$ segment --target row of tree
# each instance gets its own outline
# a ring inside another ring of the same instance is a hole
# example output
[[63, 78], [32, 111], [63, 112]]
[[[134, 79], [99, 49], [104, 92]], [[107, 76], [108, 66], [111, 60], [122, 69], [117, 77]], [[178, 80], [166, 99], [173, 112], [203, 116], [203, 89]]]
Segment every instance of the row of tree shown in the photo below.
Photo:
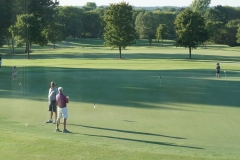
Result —
[[[183, 46], [189, 49], [189, 58], [191, 58], [191, 51], [192, 49], [204, 44], [207, 41], [217, 41], [233, 46], [237, 45], [240, 39], [239, 35], [240, 21], [240, 8], [237, 8], [231, 16], [227, 16], [211, 18], [214, 16], [218, 16], [219, 12], [215, 12], [215, 8], [219, 9], [223, 6], [217, 6], [213, 9], [209, 8], [210, 0], [194, 0], [192, 4], [187, 8], [177, 14], [175, 18], [171, 21], [174, 25], [176, 36], [176, 46]], [[162, 40], [168, 38], [169, 34], [169, 25], [165, 23], [166, 24], [161, 24], [158, 20], [165, 16], [157, 17], [156, 19], [156, 12], [148, 11], [142, 11], [137, 15], [135, 20], [135, 24], [132, 24], [133, 18], [133, 11], [132, 6], [130, 6], [124, 2], [117, 4], [111, 4], [104, 16], [106, 24], [104, 35], [105, 40], [106, 40], [105, 44], [112, 47], [119, 47], [120, 57], [121, 59], [121, 49], [133, 43], [136, 37], [135, 30], [137, 34], [137, 37], [149, 39], [149, 43], [151, 44], [153, 38], [162, 39]]]
[[[237, 46], [240, 40], [240, 31], [239, 27], [240, 21], [240, 8], [236, 8], [227, 6], [221, 6], [209, 7], [211, 0], [195, 0], [186, 8], [179, 8], [166, 10], [158, 9], [149, 11], [145, 9], [133, 9], [133, 6], [123, 2], [105, 7], [99, 7], [93, 2], [88, 2], [84, 7], [59, 6], [58, 0], [0, 0], [0, 30], [0, 44], [7, 40], [9, 44], [12, 42], [12, 49], [14, 53], [14, 40], [16, 40], [18, 47], [25, 45], [26, 51], [29, 55], [31, 44], [45, 45], [49, 42], [53, 43], [55, 48], [55, 43], [61, 41], [70, 36], [74, 38], [81, 37], [104, 37], [106, 41], [106, 45], [113, 47], [125, 47], [134, 43], [136, 38], [144, 38], [149, 40], [150, 45], [153, 39], [161, 40], [168, 39], [175, 39], [178, 46], [183, 46], [193, 48], [207, 41], [211, 41], [215, 43], [227, 44], [230, 46]], [[127, 36], [130, 40], [123, 41]], [[120, 35], [125, 35], [124, 39]], [[195, 37], [191, 36], [195, 33]]]

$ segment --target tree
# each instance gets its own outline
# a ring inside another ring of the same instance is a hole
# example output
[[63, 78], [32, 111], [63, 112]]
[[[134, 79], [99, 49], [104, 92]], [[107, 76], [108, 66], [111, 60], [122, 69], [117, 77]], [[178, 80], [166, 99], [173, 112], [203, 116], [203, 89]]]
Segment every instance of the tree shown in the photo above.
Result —
[[16, 29], [14, 25], [11, 25], [8, 30], [10, 34], [10, 37], [12, 41], [11, 46], [12, 44], [12, 53], [13, 55], [15, 51], [14, 46], [14, 39], [16, 31]]
[[62, 25], [58, 23], [54, 23], [50, 24], [46, 27], [44, 28], [43, 33], [46, 37], [48, 41], [49, 40], [54, 46], [54, 50], [55, 49], [55, 45], [57, 41], [58, 42], [65, 40], [66, 36], [65, 30], [63, 25]]
[[204, 16], [206, 17], [206, 19], [214, 22], [216, 21], [223, 22], [225, 24], [229, 23], [227, 22], [231, 20], [239, 19], [240, 15], [240, 10], [234, 7], [227, 6], [223, 6], [219, 5], [212, 8], [209, 8], [206, 12]]
[[140, 38], [145, 38], [149, 40], [149, 42], [150, 46], [152, 42], [152, 39], [156, 38], [155, 37], [157, 25], [156, 27], [155, 23], [155, 19], [153, 13], [150, 11], [145, 11], [147, 12], [143, 12], [139, 13], [137, 17], [136, 18], [135, 24], [135, 28]]
[[14, 28], [15, 30], [15, 34], [14, 34], [17, 40], [17, 44], [18, 46], [22, 46], [25, 42], [26, 44], [26, 53], [28, 54], [28, 58], [30, 58], [29, 54], [30, 52], [30, 44], [34, 43], [39, 45], [42, 46], [47, 44], [47, 40], [43, 34], [42, 33], [41, 19], [34, 17], [34, 15], [32, 14], [23, 14], [17, 16], [17, 21]]
[[100, 24], [98, 27], [98, 37], [101, 37], [102, 38], [104, 32], [104, 28], [106, 24], [105, 25], [104, 16], [104, 12], [107, 10], [103, 7], [99, 7], [93, 11], [96, 12], [99, 16], [100, 20], [99, 18]]
[[120, 55], [120, 59], [121, 57], [121, 50], [132, 44], [135, 38], [135, 31], [132, 22], [132, 17], [133, 7], [127, 3], [125, 2], [121, 2], [117, 4], [111, 4], [105, 13], [105, 17], [104, 20], [106, 23], [105, 29], [104, 38], [106, 41], [104, 44], [113, 48], [118, 47]]
[[159, 40], [162, 40], [162, 47], [163, 45], [163, 40], [168, 38], [169, 37], [169, 33], [168, 28], [166, 25], [167, 24], [160, 24], [158, 28], [157, 27], [156, 37], [159, 43]]
[[189, 49], [189, 58], [191, 58], [191, 52], [192, 48], [196, 48], [199, 44], [201, 44], [207, 40], [208, 38], [207, 34], [208, 34], [207, 30], [205, 29], [205, 25], [204, 18], [198, 12], [194, 12], [190, 9], [188, 8], [186, 9], [178, 15], [174, 23], [175, 23], [176, 26], [175, 27], [177, 35], [176, 44], [178, 46], [182, 46]]
[[102, 26], [102, 20], [100, 16], [97, 12], [93, 11], [87, 11], [83, 13], [82, 21], [83, 23], [83, 36], [86, 37], [91, 37], [93, 38], [100, 37], [101, 30]]
[[211, 2], [211, 0], [193, 0], [192, 4], [190, 5], [190, 9], [191, 8], [193, 12], [198, 12], [203, 16], [208, 8]]
[[238, 30], [236, 36], [237, 40], [237, 44], [238, 42], [240, 45], [240, 27], [239, 25]]
[[160, 25], [158, 24], [165, 24], [168, 28], [169, 33], [169, 37], [167, 38], [174, 39], [176, 38], [175, 28], [174, 30], [175, 24], [174, 26], [174, 21], [176, 18], [176, 14], [173, 12], [168, 12], [156, 10], [157, 11], [153, 11], [154, 17], [156, 22], [154, 23], [157, 25], [156, 28]]
[[4, 40], [6, 36], [8, 33], [8, 29], [12, 23], [12, 14], [11, 10], [12, 11], [11, 7], [13, 3], [13, 0], [0, 0], [0, 16], [1, 14], [0, 19], [0, 45], [1, 47], [4, 43]]
[[216, 21], [216, 22], [211, 21], [207, 21], [206, 24], [206, 29], [208, 30], [209, 36], [209, 41], [216, 43], [223, 43], [224, 39], [221, 38], [223, 34], [224, 33], [226, 32], [225, 25], [224, 26], [223, 22]]
[[97, 6], [95, 2], [87, 2], [85, 6], [83, 6], [83, 8], [86, 12], [87, 11], [93, 10], [97, 8]]
[[237, 39], [236, 34], [237, 36], [238, 29], [240, 25], [240, 19], [236, 19], [234, 20], [230, 20], [226, 25], [226, 32], [227, 30], [225, 37], [225, 44], [226, 44], [232, 47], [235, 46], [239, 45], [237, 43]]
[[[63, 7], [61, 6], [56, 8], [56, 16], [57, 22], [61, 24], [65, 27], [66, 31], [66, 36], [71, 36], [73, 34], [72, 31], [77, 32], [82, 32], [81, 30], [82, 28], [80, 27], [82, 27], [80, 23], [82, 22], [83, 14], [83, 9], [75, 7], [69, 6]], [[74, 25], [74, 20], [78, 21], [77, 22], [77, 25], [79, 29], [79, 31], [73, 26], [71, 25]], [[74, 34], [75, 36], [75, 33]]]
[[[17, 39], [17, 44], [22, 46], [24, 42], [25, 43], [26, 43], [25, 53], [27, 53], [29, 59], [29, 53], [31, 44], [33, 43], [38, 44], [42, 46], [47, 44], [47, 40], [42, 33], [43, 33], [43, 29], [52, 22], [54, 18], [53, 16], [55, 13], [55, 9], [59, 3], [57, 0], [53, 1], [54, 0], [13, 0], [15, 4], [11, 6], [15, 8], [14, 10], [13, 8], [13, 17], [12, 19], [14, 23], [11, 25], [14, 25], [16, 29], [15, 34], [14, 34]], [[17, 19], [15, 17], [16, 15]]]
[[79, 18], [77, 19], [71, 19], [68, 24], [66, 28], [67, 33], [74, 38], [75, 41], [75, 38], [80, 37], [82, 33], [83, 27], [82, 22]]

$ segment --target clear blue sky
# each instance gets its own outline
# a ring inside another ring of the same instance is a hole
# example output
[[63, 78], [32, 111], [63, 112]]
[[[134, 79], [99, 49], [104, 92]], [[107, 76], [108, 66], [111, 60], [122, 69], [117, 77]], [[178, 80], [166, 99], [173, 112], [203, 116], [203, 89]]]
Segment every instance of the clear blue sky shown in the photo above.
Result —
[[[129, 3], [130, 5], [137, 6], [189, 6], [192, 2], [194, 0], [125, 0], [125, 2]], [[98, 5], [97, 6], [105, 5], [109, 5], [111, 3], [118, 3], [123, 1], [124, 0], [57, 0], [59, 1], [61, 6], [82, 6], [86, 4], [88, 2], [94, 2]], [[225, 5], [232, 6], [240, 6], [240, 0], [212, 0], [210, 6], [222, 5], [225, 6]]]

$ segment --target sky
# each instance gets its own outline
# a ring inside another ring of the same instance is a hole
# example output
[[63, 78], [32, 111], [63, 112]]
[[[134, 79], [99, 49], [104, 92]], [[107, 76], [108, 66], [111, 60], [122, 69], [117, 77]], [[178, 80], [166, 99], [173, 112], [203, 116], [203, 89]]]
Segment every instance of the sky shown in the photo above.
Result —
[[[133, 6], [180, 6], [178, 7], [185, 6], [189, 6], [192, 2], [194, 0], [123, 0]], [[105, 5], [109, 5], [111, 3], [118, 3], [124, 1], [122, 0], [57, 0], [59, 1], [61, 6], [83, 6], [88, 2], [95, 2], [97, 6]], [[231, 6], [240, 6], [240, 0], [211, 0], [211, 2], [210, 6], [215, 6], [219, 5], [226, 6], [224, 5]]]

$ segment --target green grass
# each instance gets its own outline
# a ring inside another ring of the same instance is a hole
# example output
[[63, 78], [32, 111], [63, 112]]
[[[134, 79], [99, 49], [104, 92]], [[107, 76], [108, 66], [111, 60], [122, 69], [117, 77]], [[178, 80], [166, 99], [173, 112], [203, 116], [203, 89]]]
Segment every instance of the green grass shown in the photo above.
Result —
[[[1, 103], [0, 122], [1, 131], [0, 136], [0, 159], [110, 159], [167, 159], [172, 160], [199, 159], [240, 159], [239, 92], [239, 78], [240, 74], [239, 67], [239, 47], [232, 48], [221, 45], [210, 45], [207, 49], [199, 48], [192, 52], [192, 59], [188, 59], [188, 49], [174, 47], [170, 41], [165, 43], [165, 47], [161, 47], [161, 43], [154, 43], [151, 47], [145, 40], [140, 40], [134, 45], [122, 51], [123, 59], [119, 60], [118, 49], [111, 50], [107, 47], [103, 47], [102, 39], [81, 39], [77, 41], [70, 40], [58, 44], [57, 49], [53, 50], [51, 45], [43, 47], [33, 46], [31, 55], [31, 59], [27, 59], [26, 55], [22, 53], [23, 49], [19, 49], [16, 55], [9, 54], [7, 47], [0, 49], [4, 63], [0, 71], [0, 99]], [[58, 86], [62, 86], [66, 95], [70, 96], [70, 103], [68, 104], [69, 116], [67, 127], [73, 134], [56, 133], [54, 124], [44, 124], [48, 117], [47, 96], [49, 85], [53, 79]], [[18, 81], [11, 81], [11, 69], [15, 64], [18, 69]], [[222, 69], [220, 80], [215, 77], [215, 66], [218, 61]], [[93, 108], [93, 103], [96, 103], [96, 109]], [[226, 70], [226, 79], [224, 74]]]

